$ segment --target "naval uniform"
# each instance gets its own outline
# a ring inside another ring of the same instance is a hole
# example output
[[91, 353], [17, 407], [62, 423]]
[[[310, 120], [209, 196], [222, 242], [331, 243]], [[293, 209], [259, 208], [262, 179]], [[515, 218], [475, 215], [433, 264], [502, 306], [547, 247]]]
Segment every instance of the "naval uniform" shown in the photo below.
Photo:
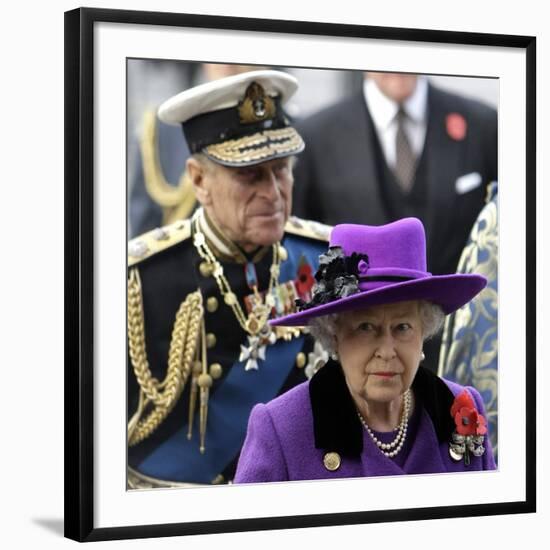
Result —
[[[182, 303], [197, 290], [202, 300], [207, 371], [213, 376], [209, 392], [204, 451], [200, 450], [200, 398], [196, 396], [191, 433], [189, 427], [192, 373], [188, 378], [180, 396], [168, 414], [148, 436], [128, 448], [129, 488], [224, 483], [232, 480], [240, 450], [245, 437], [249, 414], [255, 403], [266, 402], [307, 379], [305, 373], [319, 357], [312, 353], [313, 343], [310, 335], [300, 331], [290, 333], [265, 347], [265, 359], [259, 358], [252, 369], [246, 359], [240, 360], [249, 343], [248, 336], [227, 304], [213, 275], [206, 266], [193, 241], [194, 226], [189, 219], [152, 231], [129, 243], [129, 272], [139, 275], [147, 362], [154, 380], [162, 381], [166, 375], [175, 318]], [[278, 285], [274, 290], [279, 299], [271, 314], [278, 316], [292, 311], [294, 300], [311, 288], [319, 254], [325, 250], [329, 227], [292, 217], [287, 223], [281, 244], [283, 248]], [[272, 247], [265, 247], [248, 256], [227, 240], [203, 212], [198, 212], [207, 240], [245, 314], [250, 294], [250, 269], [256, 278], [259, 291], [265, 291], [269, 284], [272, 261]], [[132, 419], [138, 407], [140, 388], [130, 356], [128, 362], [128, 420]]]

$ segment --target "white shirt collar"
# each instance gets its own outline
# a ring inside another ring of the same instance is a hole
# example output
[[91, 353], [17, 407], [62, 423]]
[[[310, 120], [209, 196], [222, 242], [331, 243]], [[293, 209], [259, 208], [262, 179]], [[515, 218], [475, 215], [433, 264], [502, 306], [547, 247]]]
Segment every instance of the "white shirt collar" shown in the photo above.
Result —
[[[384, 131], [394, 120], [399, 107], [397, 103], [383, 94], [373, 80], [367, 77], [364, 82], [363, 89], [365, 100], [369, 107], [369, 111], [375, 125], [379, 131]], [[404, 102], [403, 107], [410, 119], [421, 124], [426, 122], [428, 83], [426, 77], [419, 76], [413, 94]]]

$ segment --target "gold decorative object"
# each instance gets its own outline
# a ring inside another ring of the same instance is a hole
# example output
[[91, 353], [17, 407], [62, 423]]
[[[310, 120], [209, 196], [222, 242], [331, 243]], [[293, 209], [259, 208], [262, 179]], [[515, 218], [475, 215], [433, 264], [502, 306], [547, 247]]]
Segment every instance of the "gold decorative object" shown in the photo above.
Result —
[[213, 271], [213, 265], [208, 262], [202, 262], [199, 266], [199, 270], [202, 276], [207, 277], [211, 276]]
[[206, 336], [206, 345], [208, 349], [209, 349], [213, 348], [216, 344], [217, 340], [215, 334], [211, 333], [208, 333]]
[[167, 224], [190, 216], [196, 204], [196, 199], [192, 184], [186, 172], [182, 173], [177, 186], [169, 183], [165, 178], [158, 151], [158, 128], [156, 114], [153, 109], [144, 113], [143, 126], [143, 133], [141, 141], [141, 151], [145, 188], [152, 200], [163, 209], [163, 223]]
[[243, 100], [239, 103], [238, 110], [241, 124], [248, 124], [258, 122], [262, 120], [275, 118], [276, 112], [276, 107], [272, 98], [266, 94], [264, 89], [258, 82], [252, 82], [248, 87], [245, 93]]
[[147, 476], [140, 472], [129, 467], [127, 469], [127, 488], [131, 490], [136, 489], [166, 488], [183, 487], [189, 488], [194, 487], [204, 487], [204, 484], [192, 483], [169, 480], [163, 480]]
[[250, 313], [246, 316], [224, 273], [223, 268], [207, 244], [205, 236], [199, 228], [200, 210], [193, 218], [192, 222], [193, 230], [193, 242], [204, 263], [209, 263], [214, 277], [225, 302], [232, 310], [240, 326], [249, 335], [249, 347], [241, 346], [240, 362], [246, 360], [245, 370], [258, 369], [258, 360], [265, 360], [265, 346], [276, 342], [276, 334], [267, 324], [271, 311], [268, 298], [273, 295], [273, 289], [278, 286], [281, 260], [279, 255], [280, 245], [276, 243], [272, 245], [273, 260], [270, 270], [270, 280], [265, 295], [267, 299], [262, 298], [256, 286], [253, 287], [252, 307]]
[[189, 294], [178, 310], [173, 328], [169, 351], [167, 374], [164, 380], [160, 382], [152, 376], [146, 354], [144, 319], [141, 284], [138, 268], [132, 268], [129, 273], [128, 286], [128, 325], [129, 355], [140, 390], [138, 409], [129, 421], [128, 430], [128, 441], [130, 446], [135, 445], [143, 440], [156, 430], [172, 409], [180, 396], [193, 367], [194, 358], [197, 350], [203, 313], [202, 297], [199, 291]]
[[216, 363], [211, 364], [209, 370], [210, 375], [214, 380], [218, 379], [222, 376], [223, 372], [223, 369], [221, 365], [222, 364]]
[[279, 256], [282, 262], [286, 261], [288, 258], [288, 253], [286, 249], [281, 245], [279, 245]]
[[290, 327], [276, 326], [278, 327], [273, 327], [277, 338], [278, 339], [282, 338], [286, 341], [289, 341], [300, 336], [303, 330], [303, 327]]
[[208, 374], [204, 373], [198, 376], [198, 384], [200, 388], [210, 388], [212, 385], [212, 377]]
[[329, 452], [324, 455], [323, 463], [326, 469], [330, 471], [336, 471], [340, 467], [341, 463], [341, 458], [339, 454], [335, 452]]
[[212, 313], [218, 310], [219, 304], [218, 300], [216, 297], [212, 296], [207, 299], [206, 304], [206, 308], [208, 312]]
[[296, 357], [296, 366], [301, 369], [302, 368], [305, 366], [306, 362], [306, 356], [303, 352], [299, 352]]
[[212, 157], [221, 161], [246, 163], [256, 161], [278, 154], [286, 154], [301, 149], [304, 144], [302, 139], [296, 131], [291, 127], [269, 131], [219, 143], [210, 145], [205, 148], [207, 154]]
[[230, 307], [235, 305], [238, 303], [236, 295], [232, 292], [229, 292], [225, 294], [224, 298], [224, 302]]

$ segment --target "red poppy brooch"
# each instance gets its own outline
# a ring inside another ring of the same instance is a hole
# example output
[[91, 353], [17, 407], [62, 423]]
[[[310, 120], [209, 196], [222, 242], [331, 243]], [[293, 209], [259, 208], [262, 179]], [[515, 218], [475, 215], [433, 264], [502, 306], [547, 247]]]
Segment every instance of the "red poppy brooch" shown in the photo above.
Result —
[[300, 259], [295, 281], [294, 284], [298, 295], [301, 300], [308, 301], [311, 299], [311, 290], [315, 282], [312, 268], [303, 255]]
[[486, 420], [477, 410], [474, 402], [467, 390], [463, 390], [455, 399], [450, 411], [455, 423], [455, 430], [453, 433], [449, 451], [451, 458], [457, 461], [463, 459], [466, 466], [470, 465], [470, 453], [477, 457], [483, 456], [485, 449], [483, 445], [485, 433], [487, 433]]

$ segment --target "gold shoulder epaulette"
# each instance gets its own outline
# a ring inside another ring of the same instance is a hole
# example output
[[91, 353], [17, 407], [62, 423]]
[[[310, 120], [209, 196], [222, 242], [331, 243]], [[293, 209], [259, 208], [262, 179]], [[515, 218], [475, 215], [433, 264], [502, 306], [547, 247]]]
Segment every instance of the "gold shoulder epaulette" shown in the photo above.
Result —
[[330, 234], [332, 230], [332, 226], [327, 225], [314, 221], [302, 219], [295, 216], [291, 216], [285, 226], [285, 231], [292, 234], [300, 236], [329, 242]]
[[191, 223], [190, 219], [185, 219], [147, 232], [129, 241], [128, 246], [128, 268], [148, 258], [157, 253], [183, 241], [191, 236]]

